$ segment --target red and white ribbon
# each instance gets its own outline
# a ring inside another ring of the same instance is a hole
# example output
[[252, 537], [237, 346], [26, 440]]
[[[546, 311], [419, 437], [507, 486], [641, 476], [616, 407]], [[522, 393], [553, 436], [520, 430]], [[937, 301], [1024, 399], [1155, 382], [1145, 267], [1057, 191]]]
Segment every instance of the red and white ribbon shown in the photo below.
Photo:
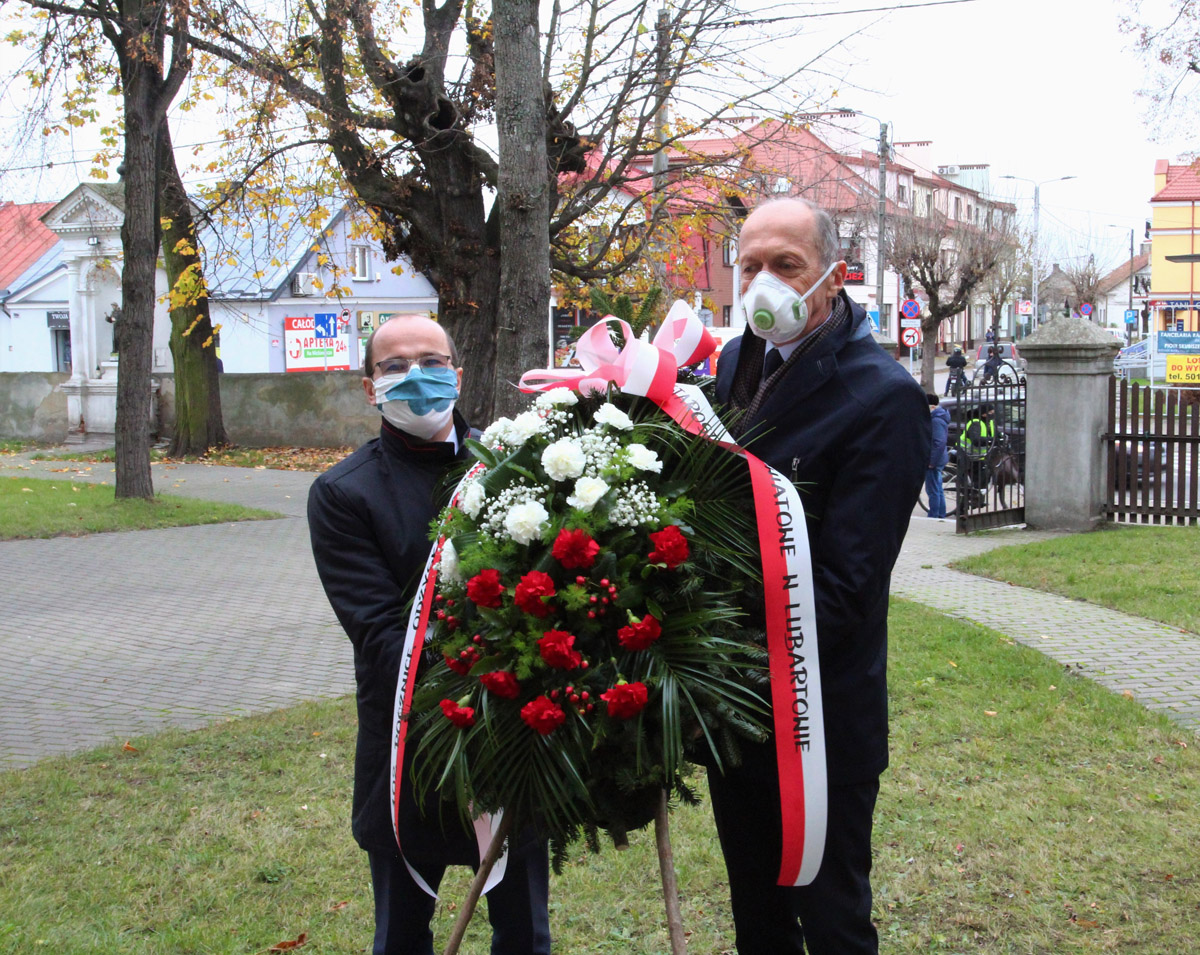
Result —
[[[433, 595], [436, 591], [437, 565], [445, 539], [440, 537], [431, 548], [410, 613], [398, 678], [393, 719], [390, 784], [392, 822], [398, 848], [409, 872], [418, 886], [430, 896], [437, 898], [437, 894], [404, 856], [399, 830], [399, 808], [403, 781], [402, 772], [411, 704], [414, 693], [420, 656], [425, 644]], [[503, 815], [498, 813], [481, 815], [472, 821], [480, 860], [482, 860]], [[493, 867], [482, 891], [486, 893], [503, 879], [507, 862], [507, 847]], [[463, 484], [484, 469], [484, 464], [475, 464], [462, 479], [451, 498], [451, 505], [456, 504]]]
[[[804, 515], [795, 486], [777, 471], [734, 443], [699, 387], [675, 384], [678, 368], [701, 361], [715, 349], [715, 341], [686, 302], [676, 301], [652, 342], [635, 340], [627, 323], [610, 317], [592, 327], [580, 340], [576, 353], [583, 372], [551, 369], [527, 372], [521, 379], [522, 391], [543, 391], [562, 386], [583, 392], [605, 389], [612, 382], [625, 393], [649, 397], [685, 431], [711, 439], [747, 460], [750, 471], [763, 572], [772, 705], [782, 813], [782, 854], [779, 885], [806, 886], [816, 877], [823, 856], [827, 818], [826, 756], [811, 559]], [[608, 335], [608, 322], [616, 322], [624, 333], [626, 346], [617, 350]]]
[[[697, 386], [676, 384], [678, 368], [702, 361], [716, 348], [714, 339], [687, 304], [677, 300], [651, 343], [635, 339], [628, 324], [611, 316], [591, 328], [579, 340], [576, 353], [582, 370], [547, 369], [527, 372], [520, 378], [523, 392], [540, 392], [563, 386], [584, 393], [605, 390], [611, 382], [625, 393], [649, 397], [684, 430], [710, 439], [747, 460], [751, 478], [763, 572], [772, 705], [782, 813], [782, 854], [779, 885], [809, 885], [819, 870], [824, 849], [827, 812], [826, 758], [811, 561], [803, 510], [794, 485], [760, 459], [736, 445]], [[424, 644], [436, 575], [435, 564], [441, 540], [432, 549], [410, 619], [396, 699], [392, 775], [393, 822], [397, 823], [407, 718], [415, 684], [417, 658]], [[476, 821], [481, 859], [498, 818]], [[609, 337], [608, 322], [618, 323], [628, 344], [618, 350]], [[502, 862], [493, 872], [485, 891], [502, 878]], [[429, 895], [436, 895], [410, 866], [414, 878]]]

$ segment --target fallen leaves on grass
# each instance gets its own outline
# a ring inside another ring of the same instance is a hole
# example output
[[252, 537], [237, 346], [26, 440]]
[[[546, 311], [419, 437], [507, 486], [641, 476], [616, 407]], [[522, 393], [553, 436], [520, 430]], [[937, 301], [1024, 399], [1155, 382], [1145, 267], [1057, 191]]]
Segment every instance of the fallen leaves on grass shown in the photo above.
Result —
[[343, 910], [350, 904], [349, 900], [345, 900], [336, 903], [330, 907], [328, 911], [332, 913]]
[[127, 739], [122, 746], [122, 750], [126, 752], [130, 752], [134, 753], [138, 752], [138, 749], [130, 743]]
[[292, 940], [282, 941], [271, 946], [266, 950], [269, 952], [281, 952], [294, 950], [306, 944], [307, 938], [307, 933], [301, 933], [296, 939]]

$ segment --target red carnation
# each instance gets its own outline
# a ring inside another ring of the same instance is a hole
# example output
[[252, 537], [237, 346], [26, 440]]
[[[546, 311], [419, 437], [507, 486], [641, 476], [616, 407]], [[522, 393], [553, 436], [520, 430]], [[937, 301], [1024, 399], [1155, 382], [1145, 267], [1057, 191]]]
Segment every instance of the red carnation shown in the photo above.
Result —
[[606, 703], [608, 715], [616, 719], [629, 719], [640, 713], [647, 703], [648, 695], [646, 686], [640, 682], [618, 684], [599, 696]]
[[468, 647], [466, 650], [462, 651], [458, 657], [444, 656], [448, 667], [455, 672], [461, 675], [466, 675], [474, 664], [480, 657], [479, 651], [473, 647]]
[[572, 648], [576, 638], [573, 634], [558, 630], [545, 631], [542, 638], [538, 639], [538, 647], [542, 658], [550, 667], [567, 670], [576, 669], [582, 661], [582, 657], [580, 653]]
[[566, 715], [564, 711], [547, 697], [543, 695], [527, 703], [520, 711], [521, 718], [527, 725], [542, 735], [547, 735], [552, 732], [565, 721]]
[[591, 568], [600, 549], [597, 542], [584, 530], [568, 530], [564, 528], [559, 533], [553, 545], [552, 554], [566, 569]]
[[462, 706], [449, 699], [443, 699], [440, 704], [444, 716], [459, 728], [466, 728], [471, 726], [475, 723], [474, 708]]
[[491, 693], [499, 697], [507, 699], [515, 699], [520, 693], [520, 685], [514, 674], [507, 671], [494, 671], [479, 675], [479, 679], [483, 686]]
[[660, 621], [651, 614], [646, 614], [641, 621], [635, 622], [618, 630], [618, 639], [621, 646], [629, 651], [639, 651], [647, 648], [658, 639], [662, 631]]
[[553, 611], [553, 607], [541, 598], [554, 598], [556, 592], [552, 578], [546, 573], [535, 570], [525, 574], [515, 588], [514, 601], [521, 610], [536, 617], [545, 617]]
[[485, 569], [467, 581], [467, 595], [476, 605], [481, 607], [496, 608], [501, 606], [501, 597], [505, 590], [500, 579], [500, 572], [495, 569]]
[[670, 525], [649, 535], [656, 548], [649, 553], [649, 559], [651, 563], [664, 563], [668, 569], [673, 569], [686, 560], [689, 554], [688, 541], [677, 525]]

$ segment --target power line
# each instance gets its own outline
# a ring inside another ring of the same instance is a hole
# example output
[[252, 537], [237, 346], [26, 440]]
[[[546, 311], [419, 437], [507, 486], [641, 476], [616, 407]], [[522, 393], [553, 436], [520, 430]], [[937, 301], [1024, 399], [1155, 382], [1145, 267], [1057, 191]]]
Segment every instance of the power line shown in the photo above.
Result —
[[716, 22], [709, 25], [713, 27], [731, 27], [755, 25], [768, 25], [776, 23], [837, 16], [873, 13], [888, 13], [904, 10], [979, 2], [979, 0], [927, 0], [927, 2], [848, 10], [841, 10], [758, 19], [742, 19]]

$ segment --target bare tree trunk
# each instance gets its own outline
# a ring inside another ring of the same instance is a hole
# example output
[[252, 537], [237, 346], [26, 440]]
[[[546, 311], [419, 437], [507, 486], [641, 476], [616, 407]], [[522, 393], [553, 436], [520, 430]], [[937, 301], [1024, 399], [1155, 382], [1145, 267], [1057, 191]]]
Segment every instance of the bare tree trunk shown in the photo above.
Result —
[[170, 448], [170, 455], [203, 454], [212, 447], [227, 444], [227, 436], [223, 424], [214, 333], [209, 311], [209, 298], [205, 288], [194, 219], [174, 157], [169, 129], [165, 118], [160, 126], [158, 181], [163, 232], [163, 259], [172, 296], [170, 345], [175, 371], [175, 431]]
[[549, 219], [548, 171], [546, 147], [546, 106], [539, 47], [538, 0], [508, 0], [494, 5], [496, 88], [496, 112], [499, 135], [500, 279], [497, 319], [495, 382], [496, 414], [512, 414], [524, 407], [526, 397], [504, 383], [517, 380], [525, 369], [544, 366], [548, 360], [548, 322], [550, 295], [550, 266], [547, 226]]
[[920, 378], [921, 386], [927, 392], [935, 392], [934, 380], [937, 342], [938, 334], [941, 324], [941, 318], [933, 316], [932, 311], [929, 315], [923, 316], [921, 329], [923, 346], [920, 369]]
[[125, 206], [122, 239], [125, 260], [122, 273], [122, 315], [113, 327], [119, 354], [115, 441], [116, 463], [116, 498], [153, 498], [149, 445], [155, 276], [160, 233], [158, 215], [156, 171], [160, 118], [155, 107], [160, 78], [157, 65], [135, 55], [124, 57], [123, 69], [125, 121], [124, 180]]

